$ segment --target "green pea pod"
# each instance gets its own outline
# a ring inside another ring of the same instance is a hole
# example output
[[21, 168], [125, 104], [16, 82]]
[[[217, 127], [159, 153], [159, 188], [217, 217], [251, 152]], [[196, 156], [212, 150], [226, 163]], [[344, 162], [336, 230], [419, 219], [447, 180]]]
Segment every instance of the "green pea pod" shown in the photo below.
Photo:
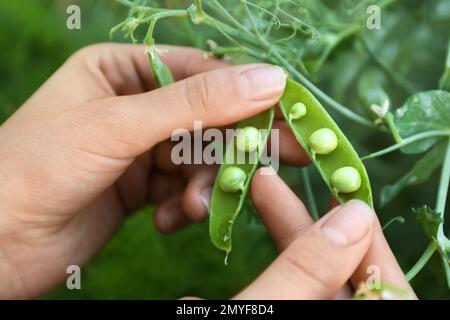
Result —
[[[229, 253], [232, 248], [232, 244], [231, 237], [233, 224], [243, 205], [249, 188], [252, 177], [258, 166], [260, 157], [266, 144], [272, 125], [274, 117], [274, 109], [272, 108], [248, 119], [242, 121], [237, 124], [236, 128], [240, 129], [248, 127], [253, 127], [259, 129], [265, 129], [267, 133], [259, 136], [259, 145], [252, 163], [236, 163], [237, 147], [233, 140], [227, 144], [223, 159], [224, 163], [220, 167], [213, 189], [211, 198], [209, 218], [209, 228], [210, 238], [212, 242], [216, 247]], [[236, 192], [226, 192], [220, 186], [220, 178], [226, 169], [232, 167], [236, 167], [243, 170], [246, 175], [246, 179], [241, 189]], [[227, 163], [227, 154], [233, 150], [234, 160]]]
[[148, 51], [148, 55], [151, 68], [154, 80], [157, 86], [158, 87], [162, 87], [173, 83], [174, 81], [173, 75], [167, 65], [160, 60], [158, 53], [154, 47], [151, 47]]
[[[364, 201], [373, 208], [373, 200], [371, 190], [370, 181], [365, 168], [360, 158], [347, 138], [327, 112], [315, 97], [303, 86], [292, 80], [288, 79], [284, 94], [280, 101], [280, 107], [286, 120], [297, 139], [306, 151], [333, 195], [341, 204], [352, 199], [358, 199]], [[312, 134], [323, 128], [331, 129], [335, 134], [337, 139], [337, 145], [329, 152], [325, 154], [316, 153], [311, 150], [309, 139]], [[332, 177], [338, 170], [347, 167], [353, 167], [359, 173], [360, 185], [356, 184], [357, 190], [349, 193], [340, 192], [338, 187], [332, 183]], [[294, 105], [300, 102], [306, 106], [306, 114], [299, 119], [295, 120], [289, 117], [290, 108]]]

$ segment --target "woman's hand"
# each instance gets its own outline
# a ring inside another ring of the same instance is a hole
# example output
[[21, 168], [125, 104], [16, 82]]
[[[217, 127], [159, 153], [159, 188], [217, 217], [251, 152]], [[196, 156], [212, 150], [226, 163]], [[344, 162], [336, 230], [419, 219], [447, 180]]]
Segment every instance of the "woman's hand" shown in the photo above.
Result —
[[268, 267], [266, 271], [247, 288], [237, 295], [235, 299], [315, 299], [350, 298], [353, 294], [353, 289], [366, 282], [369, 277], [374, 278], [375, 283], [387, 283], [406, 292], [406, 295], [390, 292], [392, 298], [402, 299], [415, 297], [410, 286], [391, 251], [385, 239], [374, 211], [363, 202], [354, 200], [334, 208], [318, 221], [314, 223], [302, 202], [273, 171], [273, 175], [262, 175], [258, 171], [253, 178], [251, 189], [252, 200], [262, 220], [281, 252], [279, 257]]
[[[125, 216], [150, 202], [156, 203], [155, 223], [162, 232], [173, 232], [193, 221], [206, 219], [209, 191], [215, 176], [215, 167], [171, 164], [171, 142], [167, 140], [176, 128], [192, 129], [195, 121], [202, 121], [203, 127], [223, 127], [260, 112], [274, 105], [282, 95], [286, 77], [280, 68], [266, 65], [231, 66], [225, 62], [204, 58], [204, 52], [185, 48], [171, 48], [164, 58], [178, 82], [170, 86], [155, 90], [143, 46], [105, 44], [85, 48], [71, 57], [0, 129], [0, 241], [0, 298], [28, 298], [37, 296], [65, 279], [68, 265], [84, 265], [119, 227]], [[350, 276], [355, 284], [366, 279], [366, 266], [376, 263], [381, 269], [382, 280], [405, 288], [409, 287], [385, 241], [374, 214], [366, 206], [353, 202], [335, 209], [314, 225], [304, 206], [277, 176], [256, 175], [252, 185], [253, 200], [263, 220], [282, 252], [270, 268], [236, 298], [331, 298], [337, 291], [342, 296], [348, 296], [348, 292], [341, 288]], [[299, 166], [308, 163], [308, 158], [283, 121], [276, 120], [273, 127], [280, 130], [280, 159], [286, 163]]]
[[118, 228], [126, 215], [151, 201], [159, 205], [154, 219], [162, 231], [174, 231], [190, 221], [199, 221], [206, 218], [208, 195], [201, 192], [212, 184], [213, 169], [191, 166], [169, 167], [170, 144], [166, 140], [176, 128], [192, 129], [195, 121], [202, 121], [203, 128], [225, 126], [258, 113], [274, 105], [282, 95], [285, 84], [285, 75], [281, 68], [262, 64], [231, 66], [224, 62], [205, 58], [203, 52], [193, 49], [171, 48], [164, 58], [178, 82], [167, 87], [150, 91], [154, 86], [143, 46], [105, 44], [85, 48], [69, 59], [0, 129], [0, 259], [0, 298], [25, 298], [34, 297], [48, 290], [63, 280], [69, 265], [84, 265]]

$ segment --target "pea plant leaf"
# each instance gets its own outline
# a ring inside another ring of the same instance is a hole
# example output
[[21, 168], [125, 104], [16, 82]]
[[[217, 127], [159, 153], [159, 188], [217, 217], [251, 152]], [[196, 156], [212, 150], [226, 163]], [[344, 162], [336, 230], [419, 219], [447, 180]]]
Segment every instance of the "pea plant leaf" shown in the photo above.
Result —
[[423, 206], [418, 208], [413, 209], [413, 211], [416, 216], [417, 221], [421, 224], [425, 231], [428, 237], [432, 239], [436, 239], [439, 227], [439, 226], [443, 221], [438, 212], [432, 209], [427, 206]]
[[[423, 132], [441, 130], [450, 130], [450, 92], [438, 90], [421, 92], [410, 97], [402, 107], [396, 110], [394, 119], [398, 132], [403, 139]], [[439, 136], [420, 140], [401, 148], [402, 152], [409, 154], [421, 153], [426, 151], [440, 140]]]
[[407, 187], [418, 185], [427, 181], [436, 169], [442, 164], [445, 155], [446, 143], [441, 143], [436, 146], [415, 164], [413, 168], [397, 181], [396, 183], [383, 187], [380, 198], [380, 205], [383, 206], [393, 200], [401, 191]]

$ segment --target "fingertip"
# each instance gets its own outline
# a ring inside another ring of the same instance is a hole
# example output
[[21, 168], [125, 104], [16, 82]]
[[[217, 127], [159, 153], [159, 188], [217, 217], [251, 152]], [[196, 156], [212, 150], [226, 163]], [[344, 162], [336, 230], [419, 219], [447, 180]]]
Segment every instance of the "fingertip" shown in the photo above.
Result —
[[359, 200], [352, 200], [331, 211], [320, 227], [323, 236], [324, 236], [336, 244], [344, 246], [352, 245], [365, 239], [368, 233], [373, 229], [375, 218], [375, 212], [366, 204]]
[[217, 170], [217, 168], [207, 167], [209, 168], [202, 168], [197, 171], [191, 176], [183, 196], [182, 207], [185, 212], [190, 219], [195, 222], [202, 222], [207, 218], [208, 214], [210, 198], [211, 198], [212, 188]]
[[153, 216], [153, 220], [155, 225], [160, 232], [168, 234], [175, 232], [181, 229], [190, 223], [190, 221], [183, 211], [180, 205], [181, 199], [181, 195], [176, 195], [161, 204], [156, 210]]
[[267, 192], [267, 185], [274, 182], [274, 181], [278, 176], [276, 170], [271, 167], [264, 167], [258, 169], [255, 173], [252, 180], [250, 190], [251, 195], [254, 202], [258, 202], [258, 200], [265, 196]]

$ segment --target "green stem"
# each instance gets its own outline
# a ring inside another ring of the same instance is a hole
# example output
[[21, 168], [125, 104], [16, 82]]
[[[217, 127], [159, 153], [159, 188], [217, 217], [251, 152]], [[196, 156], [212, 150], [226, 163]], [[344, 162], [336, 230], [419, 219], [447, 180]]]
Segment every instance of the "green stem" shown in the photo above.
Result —
[[447, 147], [441, 174], [438, 195], [437, 194], [436, 210], [441, 214], [441, 218], [444, 218], [444, 214], [449, 185], [450, 177], [450, 137], [448, 141]]
[[345, 29], [341, 32], [330, 42], [328, 44], [325, 49], [320, 56], [317, 63], [316, 64], [315, 69], [318, 70], [322, 67], [327, 59], [333, 51], [334, 50], [338, 47], [340, 43], [346, 39], [357, 33], [362, 29], [360, 25], [351, 25], [351, 26]]
[[115, 1], [130, 8], [134, 7], [135, 6], [131, 1], [125, 0], [117, 0]]
[[450, 137], [450, 130], [435, 130], [437, 131], [432, 131], [424, 132], [411, 136], [402, 140], [402, 142], [374, 153], [373, 153], [361, 158], [361, 160], [365, 160], [374, 158], [387, 154], [417, 141], [429, 138], [436, 137], [443, 137], [445, 136]]
[[245, 33], [223, 22], [216, 19], [209, 15], [205, 12], [193, 4], [188, 10], [190, 14], [193, 23], [200, 24], [204, 24], [214, 28], [219, 28], [227, 34], [233, 38], [239, 39], [257, 47], [260, 47], [260, 43], [256, 37], [251, 34]]
[[390, 67], [388, 66], [382, 61], [379, 58], [372, 50], [365, 39], [363, 38], [361, 41], [368, 55], [373, 61], [377, 65], [387, 74], [398, 87], [402, 89], [406, 92], [410, 94], [417, 92], [414, 84], [412, 83], [402, 75], [396, 72]]
[[273, 54], [286, 69], [299, 81], [304, 85], [315, 95], [325, 103], [329, 106], [334, 109], [341, 114], [354, 121], [362, 125], [372, 128], [375, 128], [372, 122], [352, 111], [339, 103], [333, 99], [317, 87], [309, 80], [299, 72], [283, 57], [276, 51], [274, 51]]
[[237, 20], [226, 10], [218, 0], [211, 0], [206, 2], [206, 4], [231, 22], [235, 27], [243, 32], [248, 33], [250, 32]]
[[158, 12], [142, 19], [140, 22], [145, 23], [151, 22], [152, 20], [156, 20], [169, 17], [188, 18], [190, 13], [186, 10], [163, 10], [165, 11]]
[[410, 281], [420, 272], [429, 260], [438, 247], [437, 243], [433, 240], [428, 246], [425, 251], [420, 258], [416, 263], [406, 274], [406, 278], [409, 282]]
[[261, 35], [255, 22], [252, 14], [249, 8], [246, 0], [242, 0], [242, 2], [253, 29], [258, 38], [261, 38]]
[[[421, 257], [405, 276], [409, 281], [415, 277], [423, 268], [436, 250], [440, 249], [443, 266], [447, 284], [450, 289], [450, 267], [447, 259], [445, 255], [447, 250], [448, 240], [444, 235], [443, 226], [443, 221], [440, 225], [438, 230], [437, 241], [433, 239]], [[437, 199], [436, 210], [440, 213], [442, 220], [444, 217], [444, 213], [450, 178], [450, 137], [449, 140], [441, 176]]]
[[392, 134], [396, 143], [401, 143], [402, 141], [402, 139], [398, 131], [394, 121], [394, 117], [392, 113], [390, 112], [388, 112], [384, 118], [383, 121], [385, 122]]
[[444, 267], [444, 271], [446, 278], [446, 280], [448, 288], [450, 288], [450, 266], [448, 261], [442, 254], [441, 259], [442, 257], [442, 262]]
[[436, 207], [437, 212], [439, 212], [443, 222], [439, 226], [437, 236], [437, 240], [440, 246], [443, 259], [443, 264], [446, 276], [447, 282], [450, 289], [450, 268], [449, 263], [446, 256], [447, 251], [447, 247], [449, 243], [449, 239], [445, 237], [444, 228], [444, 221], [446, 202], [449, 187], [450, 175], [450, 137], [448, 141], [446, 153], [442, 169], [440, 181], [437, 198]]
[[[374, 128], [372, 122], [359, 115], [343, 106], [326, 94], [295, 69], [276, 49], [273, 45], [269, 43], [261, 36], [257, 36], [250, 34], [244, 33], [227, 24], [217, 20], [193, 4], [188, 10], [192, 21], [199, 24], [205, 24], [220, 30], [233, 39], [239, 39], [248, 43], [258, 48], [266, 49], [268, 52], [272, 52], [278, 63], [282, 65], [301, 82], [314, 94], [324, 101], [329, 106], [350, 119], [368, 127]], [[274, 62], [266, 58], [265, 61]], [[250, 54], [254, 56], [254, 52]]]
[[447, 56], [444, 73], [441, 78], [439, 85], [440, 90], [445, 90], [450, 91], [450, 40], [449, 38], [447, 52]]
[[405, 221], [405, 220], [402, 216], [398, 216], [396, 217], [395, 217], [388, 221], [382, 228], [383, 231], [387, 229], [392, 223], [397, 222], [401, 223], [402, 225]]
[[315, 221], [319, 219], [319, 215], [316, 202], [312, 188], [310, 176], [308, 169], [308, 167], [305, 167], [301, 169], [302, 178], [305, 189], [306, 195], [307, 196], [310, 213], [312, 217]]

